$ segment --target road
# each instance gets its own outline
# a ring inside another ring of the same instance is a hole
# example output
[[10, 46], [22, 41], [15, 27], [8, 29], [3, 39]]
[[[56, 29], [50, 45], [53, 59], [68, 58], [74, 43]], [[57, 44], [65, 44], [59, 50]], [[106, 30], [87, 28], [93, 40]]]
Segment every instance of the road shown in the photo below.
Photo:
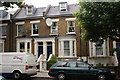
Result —
[[[34, 77], [29, 77], [31, 78], [23, 79], [19, 79], [22, 80], [56, 80], [58, 79], [52, 78], [46, 78]], [[78, 79], [70, 79], [73, 80], [80, 80]], [[89, 80], [87, 79], [79, 79], [82, 80]], [[15, 80], [13, 79], [6, 79], [9, 80]]]
[[[19, 80], [57, 80], [55, 79], [49, 78], [45, 78], [33, 77], [29, 77], [31, 78], [21, 79]], [[14, 79], [6, 79], [9, 80], [16, 80]]]

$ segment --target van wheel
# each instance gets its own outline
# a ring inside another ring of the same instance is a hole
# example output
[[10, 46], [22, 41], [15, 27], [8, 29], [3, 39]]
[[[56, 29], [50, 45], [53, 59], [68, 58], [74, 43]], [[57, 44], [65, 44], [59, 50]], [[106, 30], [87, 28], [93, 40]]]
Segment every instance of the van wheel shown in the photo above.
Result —
[[14, 79], [20, 79], [21, 77], [21, 73], [17, 71], [16, 70], [13, 74]]

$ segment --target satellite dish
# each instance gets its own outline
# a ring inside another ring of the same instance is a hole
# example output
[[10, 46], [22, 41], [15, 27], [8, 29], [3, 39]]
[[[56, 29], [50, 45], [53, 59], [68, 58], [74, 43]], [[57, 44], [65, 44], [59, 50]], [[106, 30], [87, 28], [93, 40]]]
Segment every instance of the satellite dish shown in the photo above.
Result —
[[47, 26], [51, 26], [52, 24], [52, 20], [49, 18], [47, 18], [46, 21]]

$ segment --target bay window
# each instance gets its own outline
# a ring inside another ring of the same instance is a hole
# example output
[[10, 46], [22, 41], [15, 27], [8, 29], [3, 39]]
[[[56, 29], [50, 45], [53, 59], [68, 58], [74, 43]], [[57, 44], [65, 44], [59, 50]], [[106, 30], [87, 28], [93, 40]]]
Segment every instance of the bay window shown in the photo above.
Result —
[[59, 42], [59, 57], [76, 57], [76, 40], [74, 39], [60, 39]]

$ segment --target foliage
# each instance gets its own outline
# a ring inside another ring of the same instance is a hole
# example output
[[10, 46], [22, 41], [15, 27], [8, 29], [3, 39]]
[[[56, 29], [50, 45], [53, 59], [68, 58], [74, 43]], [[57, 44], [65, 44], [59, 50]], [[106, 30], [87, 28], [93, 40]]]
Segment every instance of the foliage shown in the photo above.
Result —
[[1, 6], [4, 6], [5, 10], [8, 10], [9, 6], [11, 8], [14, 8], [13, 4], [16, 4], [19, 8], [22, 4], [22, 2], [3, 2], [2, 1]]
[[95, 67], [103, 67], [105, 65], [100, 63], [95, 65], [97, 66]]
[[52, 57], [48, 63], [47, 61], [47, 69], [49, 69], [53, 64], [57, 62], [57, 60], [56, 56], [52, 56]]
[[77, 17], [77, 19], [80, 23], [81, 28], [83, 31], [82, 35], [82, 39], [87, 40], [93, 41], [95, 42], [100, 41], [104, 39], [111, 38], [112, 40], [116, 40], [116, 39], [120, 38], [120, 19], [119, 21], [120, 17], [120, 2], [81, 2], [79, 3], [80, 7], [80, 11], [75, 14]]

